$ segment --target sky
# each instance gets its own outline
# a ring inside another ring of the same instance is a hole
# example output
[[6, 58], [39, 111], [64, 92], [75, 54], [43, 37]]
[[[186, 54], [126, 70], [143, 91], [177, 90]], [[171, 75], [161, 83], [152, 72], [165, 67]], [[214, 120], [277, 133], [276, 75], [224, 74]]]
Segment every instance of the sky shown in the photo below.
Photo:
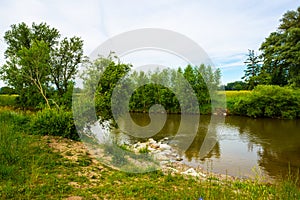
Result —
[[[280, 19], [285, 12], [289, 10], [295, 10], [300, 5], [299, 0], [222, 0], [190, 0], [186, 1], [182, 0], [127, 0], [125, 1], [117, 0], [16, 0], [0, 0], [0, 65], [5, 64], [4, 52], [7, 47], [3, 39], [5, 32], [10, 29], [10, 25], [24, 22], [29, 25], [33, 22], [39, 23], [44, 21], [49, 25], [58, 29], [63, 37], [80, 36], [84, 41], [84, 53], [88, 56], [101, 44], [108, 39], [124, 32], [142, 28], [159, 28], [174, 31], [188, 37], [202, 47], [212, 61], [215, 67], [220, 68], [222, 73], [222, 83], [225, 84], [229, 82], [240, 80], [243, 75], [245, 68], [244, 62], [249, 48], [258, 51], [261, 44], [270, 33], [276, 31]], [[170, 63], [175, 65], [178, 59], [162, 54], [160, 55]], [[146, 59], [148, 58], [137, 53], [131, 56], [133, 64], [135, 59]], [[157, 57], [157, 55], [150, 52], [148, 57]], [[124, 57], [124, 61], [131, 61], [128, 57]], [[0, 80], [0, 88], [5, 84]]]

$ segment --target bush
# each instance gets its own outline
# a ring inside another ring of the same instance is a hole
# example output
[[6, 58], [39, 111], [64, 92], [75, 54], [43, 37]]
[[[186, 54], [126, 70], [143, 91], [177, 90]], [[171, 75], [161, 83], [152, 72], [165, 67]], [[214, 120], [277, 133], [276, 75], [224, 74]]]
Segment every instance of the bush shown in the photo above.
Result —
[[60, 136], [71, 139], [77, 140], [79, 139], [79, 135], [77, 134], [76, 127], [74, 123], [73, 115], [72, 112], [63, 110], [55, 109], [46, 109], [36, 113], [31, 122], [31, 129], [33, 133], [43, 135], [47, 135]]
[[290, 88], [270, 85], [261, 85], [256, 87], [250, 95], [244, 96], [240, 96], [236, 101], [236, 102], [230, 105], [230, 112], [234, 114], [246, 115], [252, 117], [268, 117], [273, 118], [294, 119], [300, 117], [300, 95], [299, 91]]

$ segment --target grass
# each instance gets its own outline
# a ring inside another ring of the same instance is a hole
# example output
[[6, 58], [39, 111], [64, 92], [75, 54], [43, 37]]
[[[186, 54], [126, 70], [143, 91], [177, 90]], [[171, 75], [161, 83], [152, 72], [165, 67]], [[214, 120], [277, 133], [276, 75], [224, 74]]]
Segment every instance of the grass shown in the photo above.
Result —
[[15, 104], [16, 97], [19, 95], [0, 95], [0, 106], [14, 106]]
[[96, 162], [79, 146], [83, 145], [79, 142], [58, 137], [47, 137], [36, 135], [30, 135], [20, 129], [16, 129], [16, 124], [22, 117], [7, 111], [0, 112], [0, 199], [60, 199], [72, 197], [80, 197], [84, 199], [200, 199], [300, 199], [300, 192], [293, 181], [289, 180], [274, 185], [266, 184], [262, 184], [257, 181], [252, 181], [248, 180], [244, 181], [239, 180], [233, 181], [230, 180], [220, 181], [216, 178], [210, 178], [205, 181], [194, 178], [187, 178], [181, 175], [173, 175], [169, 174], [165, 175], [160, 171], [156, 171], [148, 173], [134, 174], [127, 173], [111, 169]]
[[252, 91], [248, 90], [241, 90], [239, 91], [219, 91], [219, 94], [224, 95], [225, 93], [226, 97], [226, 103], [227, 113], [232, 114], [232, 111], [235, 103], [241, 98], [251, 94]]
[[225, 94], [226, 96], [226, 101], [231, 100], [231, 99], [247, 95], [251, 93], [253, 91], [247, 90], [242, 90], [238, 91], [219, 91], [219, 94]]

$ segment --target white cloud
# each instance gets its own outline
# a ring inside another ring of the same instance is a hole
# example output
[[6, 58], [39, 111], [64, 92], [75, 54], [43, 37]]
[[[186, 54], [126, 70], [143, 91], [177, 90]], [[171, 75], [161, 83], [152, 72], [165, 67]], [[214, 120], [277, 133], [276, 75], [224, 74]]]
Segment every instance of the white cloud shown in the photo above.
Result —
[[237, 57], [230, 62], [231, 57], [236, 55], [247, 54], [248, 49], [258, 49], [261, 43], [270, 32], [275, 31], [281, 17], [287, 10], [296, 9], [299, 4], [298, 0], [280, 0], [276, 1], [266, 0], [226, 0], [222, 1], [218, 0], [195, 0], [187, 1], [179, 0], [159, 1], [137, 0], [120, 1], [114, 0], [89, 0], [85, 1], [75, 0], [66, 0], [62, 1], [54, 0], [29, 0], [25, 1], [19, 0], [5, 0], [0, 2], [0, 47], [0, 64], [4, 64], [3, 57], [3, 53], [5, 49], [5, 45], [2, 38], [6, 30], [8, 30], [10, 25], [24, 21], [29, 24], [33, 22], [40, 22], [45, 21], [50, 25], [59, 29], [63, 36], [71, 36], [75, 35], [80, 36], [84, 39], [85, 43], [84, 49], [86, 54], [90, 54], [99, 44], [110, 37], [133, 29], [150, 27], [153, 28], [162, 28], [176, 31], [189, 37], [201, 45], [211, 58], [217, 67], [222, 66], [224, 69], [229, 67], [232, 69], [241, 70], [243, 63], [242, 56]]

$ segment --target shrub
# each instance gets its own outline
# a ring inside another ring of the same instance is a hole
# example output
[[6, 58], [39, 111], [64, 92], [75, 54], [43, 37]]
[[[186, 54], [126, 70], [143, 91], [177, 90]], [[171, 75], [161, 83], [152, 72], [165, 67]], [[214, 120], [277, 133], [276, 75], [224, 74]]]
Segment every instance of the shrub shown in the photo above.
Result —
[[246, 115], [252, 117], [268, 117], [273, 118], [294, 119], [300, 117], [300, 95], [299, 91], [290, 88], [270, 85], [260, 85], [255, 88], [250, 95], [245, 96], [241, 96], [237, 98], [235, 102], [230, 102], [230, 106], [229, 108], [231, 113], [235, 114]]
[[71, 139], [77, 140], [79, 139], [79, 135], [77, 133], [76, 128], [73, 117], [72, 112], [63, 110], [61, 109], [44, 109], [44, 110], [37, 112], [35, 116], [33, 118], [31, 122], [31, 129], [33, 133], [43, 135], [47, 135], [60, 136]]

